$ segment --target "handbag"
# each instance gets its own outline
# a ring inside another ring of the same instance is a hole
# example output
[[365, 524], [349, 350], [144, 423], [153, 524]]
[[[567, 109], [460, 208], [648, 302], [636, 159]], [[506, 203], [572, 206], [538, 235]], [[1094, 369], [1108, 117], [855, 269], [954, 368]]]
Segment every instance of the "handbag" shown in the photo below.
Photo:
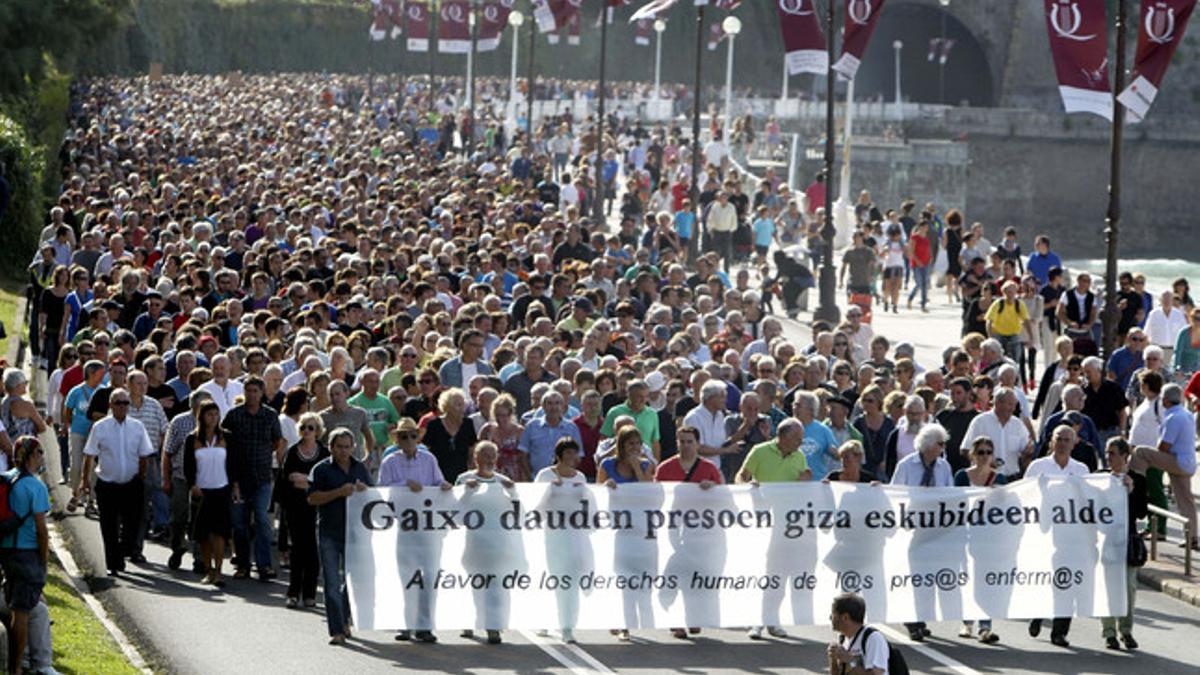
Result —
[[1146, 544], [1144, 540], [1134, 532], [1131, 532], [1127, 541], [1127, 564], [1131, 567], [1137, 568], [1145, 565], [1148, 558], [1148, 553]]

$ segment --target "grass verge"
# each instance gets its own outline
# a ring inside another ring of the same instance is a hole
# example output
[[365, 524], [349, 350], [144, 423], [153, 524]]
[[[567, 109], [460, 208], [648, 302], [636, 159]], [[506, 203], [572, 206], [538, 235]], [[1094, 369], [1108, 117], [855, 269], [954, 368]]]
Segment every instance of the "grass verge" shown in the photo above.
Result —
[[65, 675], [75, 674], [102, 675], [136, 675], [141, 672], [130, 664], [114, 640], [76, 592], [58, 561], [52, 560], [44, 592], [50, 610], [54, 660], [54, 667]]
[[6, 278], [0, 277], [0, 321], [2, 321], [8, 336], [0, 340], [0, 358], [7, 358], [9, 347], [12, 342], [18, 339], [17, 331], [23, 329], [24, 321], [19, 328], [16, 321], [16, 304], [18, 299], [23, 293], [23, 287], [20, 282]]

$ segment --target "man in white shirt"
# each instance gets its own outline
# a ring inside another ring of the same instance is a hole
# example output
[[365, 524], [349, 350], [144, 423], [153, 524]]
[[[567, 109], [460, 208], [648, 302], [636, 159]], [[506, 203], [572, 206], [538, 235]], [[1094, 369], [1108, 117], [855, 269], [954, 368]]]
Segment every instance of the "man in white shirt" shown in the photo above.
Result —
[[110, 414], [93, 425], [84, 449], [84, 466], [78, 491], [85, 494], [91, 490], [88, 478], [94, 467], [97, 478], [95, 489], [107, 569], [111, 576], [116, 576], [125, 569], [126, 556], [134, 563], [145, 563], [145, 558], [135, 552], [137, 533], [142, 528], [143, 508], [143, 481], [148, 461], [155, 453], [142, 423], [128, 415], [132, 399], [126, 389], [118, 388], [112, 392], [109, 404]]
[[1150, 311], [1146, 319], [1145, 330], [1150, 344], [1159, 346], [1163, 350], [1165, 363], [1171, 361], [1176, 338], [1181, 330], [1188, 326], [1188, 318], [1185, 312], [1181, 309], [1174, 307], [1174, 297], [1173, 292], [1168, 290], [1163, 292], [1160, 298], [1161, 305]]
[[962, 441], [962, 447], [970, 447], [977, 437], [987, 437], [992, 439], [995, 449], [995, 457], [1000, 462], [998, 470], [1010, 480], [1019, 479], [1022, 461], [1028, 461], [1032, 453], [1031, 437], [1029, 431], [1021, 419], [1014, 414], [1018, 406], [1018, 398], [1012, 389], [1005, 387], [998, 387], [994, 395], [993, 410], [973, 418]]
[[198, 391], [207, 392], [218, 406], [223, 420], [229, 410], [237, 405], [236, 399], [244, 394], [242, 383], [229, 378], [230, 370], [229, 356], [221, 354], [214, 358], [211, 365], [213, 378], [199, 387]]
[[[1033, 461], [1028, 467], [1025, 474], [1026, 479], [1043, 476], [1058, 477], [1085, 476], [1089, 473], [1088, 467], [1081, 462], [1072, 458], [1071, 454], [1076, 442], [1076, 433], [1070, 425], [1061, 425], [1054, 430], [1052, 438], [1052, 453]], [[1071, 617], [1060, 617], [1052, 619], [1051, 642], [1057, 646], [1068, 647], [1067, 635], [1071, 625]], [[1035, 619], [1030, 623], [1029, 632], [1032, 637], [1037, 637], [1041, 628], [1042, 619]]]
[[726, 418], [725, 405], [727, 390], [724, 381], [710, 380], [701, 387], [701, 404], [688, 413], [684, 419], [684, 425], [694, 427], [699, 431], [700, 455], [710, 460], [720, 468], [723, 455], [737, 452], [737, 443], [741, 438], [730, 438], [726, 433]]
[[724, 270], [728, 274], [733, 252], [733, 240], [738, 224], [738, 216], [736, 207], [729, 201], [728, 195], [724, 190], [717, 193], [717, 199], [710, 205], [706, 225], [708, 234], [714, 238], [714, 250], [722, 257]]

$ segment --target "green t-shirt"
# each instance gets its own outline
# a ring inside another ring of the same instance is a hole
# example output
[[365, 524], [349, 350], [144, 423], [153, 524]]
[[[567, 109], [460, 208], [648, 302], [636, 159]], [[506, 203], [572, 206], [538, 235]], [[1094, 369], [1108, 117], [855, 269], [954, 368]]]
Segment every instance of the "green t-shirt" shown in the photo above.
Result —
[[626, 402], [612, 408], [606, 417], [601, 430], [602, 435], [608, 437], [614, 436], [614, 424], [617, 417], [627, 415], [633, 418], [645, 444], [650, 445], [660, 441], [659, 419], [657, 413], [648, 405], [643, 408], [640, 414], [635, 414]]
[[743, 463], [742, 470], [749, 474], [753, 479], [761, 483], [772, 482], [796, 482], [808, 468], [804, 453], [798, 449], [785, 457], [781, 454], [777, 440], [773, 440], [756, 445], [752, 448]]
[[380, 394], [385, 396], [390, 392], [392, 388], [400, 386], [404, 373], [399, 367], [391, 367], [383, 371], [381, 378]]
[[389, 442], [389, 430], [400, 421], [400, 416], [388, 398], [382, 395], [378, 395], [373, 399], [368, 398], [361, 392], [349, 399], [348, 404], [363, 409], [367, 414], [369, 426], [374, 436], [376, 448], [384, 448]]

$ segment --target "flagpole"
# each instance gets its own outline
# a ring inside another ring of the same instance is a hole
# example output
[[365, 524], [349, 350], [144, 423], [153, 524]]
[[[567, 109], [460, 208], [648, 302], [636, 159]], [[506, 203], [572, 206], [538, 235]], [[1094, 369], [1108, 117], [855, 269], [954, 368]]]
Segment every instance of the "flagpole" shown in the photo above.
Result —
[[1118, 278], [1118, 227], [1120, 216], [1120, 200], [1123, 130], [1125, 119], [1125, 107], [1116, 99], [1125, 86], [1127, 0], [1118, 0], [1115, 25], [1116, 38], [1115, 70], [1112, 91], [1112, 122], [1110, 136], [1110, 178], [1108, 186], [1108, 201], [1105, 234], [1107, 246], [1105, 280], [1105, 307], [1103, 315], [1103, 352], [1106, 360], [1117, 347], [1117, 330], [1120, 314], [1117, 297]]
[[606, 72], [605, 68], [608, 26], [607, 15], [608, 8], [606, 3], [601, 4], [601, 21], [598, 110], [594, 173], [595, 173], [593, 201], [593, 210], [596, 227], [601, 227], [604, 222], [604, 207], [603, 160], [606, 107]]
[[813, 315], [814, 320], [824, 320], [833, 325], [840, 320], [840, 312], [836, 304], [836, 274], [833, 264], [833, 239], [836, 232], [833, 220], [833, 210], [831, 200], [833, 193], [833, 172], [835, 149], [834, 99], [836, 86], [834, 66], [834, 44], [836, 35], [834, 31], [835, 15], [835, 2], [831, 0], [827, 3], [825, 19], [827, 57], [826, 132], [824, 157], [825, 189], [825, 203], [824, 224], [821, 230], [821, 252], [822, 264], [819, 275], [819, 305]]
[[[695, 53], [695, 70], [692, 117], [691, 181], [690, 197], [696, 218], [696, 227], [700, 224], [699, 184], [701, 147], [700, 142], [700, 129], [701, 79], [704, 37], [705, 5], [700, 5], [698, 9], [696, 22], [697, 26]], [[705, 231], [706, 242], [709, 234]]]
[[429, 112], [435, 111], [435, 66], [436, 62], [435, 51], [437, 47], [436, 42], [440, 42], [437, 37], [436, 26], [436, 21], [439, 13], [436, 0], [430, 0], [428, 16], [429, 18], [428, 51], [429, 55], [429, 89], [428, 96]]
[[475, 99], [475, 83], [474, 60], [476, 49], [477, 21], [476, 16], [477, 0], [469, 0], [468, 27], [470, 34], [470, 45], [467, 57], [467, 79], [466, 83], [468, 100], [468, 111], [470, 123], [470, 130], [463, 142], [468, 155], [474, 151], [474, 145], [476, 130]]

